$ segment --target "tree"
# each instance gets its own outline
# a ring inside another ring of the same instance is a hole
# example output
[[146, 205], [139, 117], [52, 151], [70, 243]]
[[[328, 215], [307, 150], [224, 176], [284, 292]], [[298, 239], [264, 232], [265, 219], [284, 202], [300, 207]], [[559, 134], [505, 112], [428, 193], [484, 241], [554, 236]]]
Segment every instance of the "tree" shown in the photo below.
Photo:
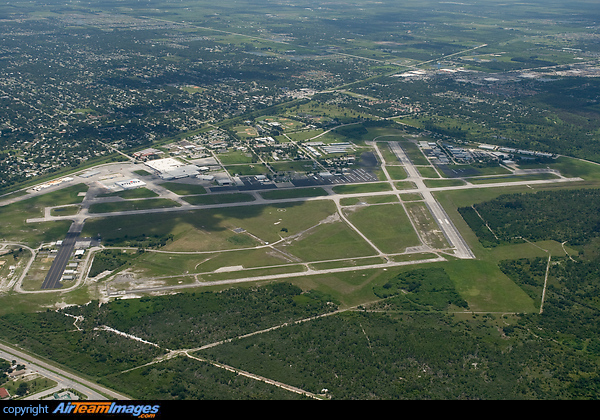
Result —
[[16, 391], [16, 393], [18, 396], [22, 396], [26, 394], [28, 391], [28, 383], [24, 382], [22, 382], [18, 387]]

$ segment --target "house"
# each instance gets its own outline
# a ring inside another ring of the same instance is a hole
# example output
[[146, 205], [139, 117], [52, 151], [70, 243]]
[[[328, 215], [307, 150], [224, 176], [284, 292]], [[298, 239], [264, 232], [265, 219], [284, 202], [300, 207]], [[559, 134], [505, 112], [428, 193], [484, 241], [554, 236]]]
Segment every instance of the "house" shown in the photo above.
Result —
[[0, 400], [6, 399], [10, 398], [10, 394], [9, 393], [5, 388], [1, 387], [0, 388]]

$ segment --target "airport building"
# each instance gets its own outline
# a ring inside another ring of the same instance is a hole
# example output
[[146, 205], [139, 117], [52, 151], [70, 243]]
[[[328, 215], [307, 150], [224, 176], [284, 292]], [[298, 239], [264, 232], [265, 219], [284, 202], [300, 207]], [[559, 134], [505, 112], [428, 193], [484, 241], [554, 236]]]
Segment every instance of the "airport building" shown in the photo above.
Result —
[[164, 159], [153, 160], [145, 162], [145, 165], [152, 169], [157, 175], [166, 180], [183, 178], [188, 177], [194, 177], [200, 174], [201, 170], [198, 166], [186, 164], [174, 158], [166, 158]]
[[127, 190], [142, 187], [146, 185], [146, 183], [138, 179], [132, 179], [125, 181], [121, 181], [115, 182], [115, 184], [122, 188]]

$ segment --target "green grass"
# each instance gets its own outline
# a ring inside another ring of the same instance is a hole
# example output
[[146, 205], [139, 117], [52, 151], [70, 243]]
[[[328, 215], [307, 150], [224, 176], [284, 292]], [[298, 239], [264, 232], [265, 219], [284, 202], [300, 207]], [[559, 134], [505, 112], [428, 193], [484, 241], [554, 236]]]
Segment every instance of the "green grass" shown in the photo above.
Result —
[[[100, 233], [104, 243], [124, 241], [128, 238], [144, 237], [162, 237], [173, 234], [173, 240], [162, 249], [173, 251], [211, 251], [240, 248], [238, 244], [231, 238], [240, 235], [233, 232], [234, 229], [241, 228], [264, 241], [273, 243], [283, 237], [296, 234], [315, 225], [336, 212], [335, 204], [329, 200], [317, 200], [319, 201], [286, 203], [267, 205], [254, 205], [213, 209], [187, 211], [172, 213], [166, 218], [164, 214], [154, 213], [93, 219], [86, 221], [82, 235], [94, 237]], [[281, 231], [284, 226], [288, 232]]]
[[421, 201], [406, 203], [405, 206], [406, 210], [419, 233], [422, 240], [433, 248], [436, 249], [444, 249], [450, 247], [443, 233], [441, 232], [438, 224], [425, 203]]
[[314, 166], [312, 160], [300, 160], [296, 161], [285, 161], [271, 162], [270, 165], [275, 171], [280, 172], [303, 172], [312, 171]]
[[323, 188], [317, 187], [311, 187], [307, 188], [287, 189], [279, 189], [260, 192], [260, 194], [263, 198], [273, 200], [279, 199], [300, 198], [307, 197], [327, 196], [328, 194]]
[[316, 130], [304, 131], [299, 131], [291, 133], [287, 133], [287, 136], [294, 141], [298, 142], [307, 141], [312, 138], [324, 132], [324, 130], [320, 129]]
[[427, 187], [432, 188], [442, 187], [466, 185], [466, 182], [460, 179], [428, 179], [424, 180], [424, 182]]
[[179, 207], [179, 204], [169, 199], [162, 199], [158, 199], [136, 200], [121, 202], [100, 203], [92, 204], [89, 209], [90, 213], [106, 213], [126, 211], [153, 209], [175, 207]]
[[474, 311], [532, 313], [538, 312], [539, 308], [535, 307], [532, 299], [500, 270], [496, 264], [486, 261], [471, 260], [467, 261], [450, 261], [442, 265], [454, 283], [457, 291], [469, 304], [470, 309]]
[[192, 195], [205, 194], [206, 190], [203, 186], [199, 185], [171, 182], [166, 182], [159, 185], [163, 187], [178, 195]]
[[80, 206], [69, 206], [65, 207], [55, 208], [51, 210], [51, 215], [54, 216], [61, 216], [74, 215], [78, 213], [80, 209]]
[[592, 162], [588, 162], [573, 158], [565, 157], [560, 156], [552, 163], [545, 166], [559, 170], [562, 175], [566, 177], [580, 177], [586, 180], [595, 181], [600, 180], [600, 165]]
[[224, 153], [218, 154], [217, 156], [219, 160], [223, 165], [240, 164], [247, 164], [253, 162], [252, 156], [248, 153], [236, 150], [237, 151], [231, 151]]
[[387, 165], [395, 165], [399, 164], [399, 161], [397, 156], [392, 152], [388, 142], [385, 142], [381, 141], [379, 142], [378, 142], [377, 146], [381, 153], [386, 164]]
[[419, 193], [408, 193], [404, 194], [401, 194], [400, 197], [402, 201], [412, 201], [423, 200], [423, 196]]
[[401, 141], [400, 145], [410, 160], [414, 165], [429, 165], [430, 163], [426, 157], [423, 154], [421, 150], [418, 145], [410, 141]]
[[337, 194], [356, 194], [374, 192], [391, 191], [391, 187], [389, 183], [365, 183], [363, 184], [353, 184], [339, 185], [335, 186], [332, 190]]
[[[289, 262], [266, 249], [244, 250], [240, 248], [248, 248], [257, 245], [256, 241], [246, 234], [242, 233], [231, 237], [239, 240], [234, 246], [241, 250], [226, 252], [216, 252], [208, 254], [171, 254], [148, 252], [134, 261], [136, 270], [140, 270], [145, 277], [177, 276], [192, 273], [210, 273], [220, 268], [232, 266], [243, 266], [243, 268], [257, 268], [269, 266], [276, 266], [288, 264]], [[223, 277], [231, 276], [235, 277], [235, 273], [222, 273]], [[244, 277], [256, 275], [245, 271]]]
[[358, 267], [367, 265], [380, 264], [385, 263], [384, 259], [380, 257], [366, 257], [364, 258], [354, 258], [335, 261], [322, 262], [312, 263], [310, 265], [313, 269], [320, 270], [349, 267]]
[[410, 222], [406, 213], [401, 205], [387, 204], [389, 205], [381, 205], [355, 208], [356, 210], [347, 214], [348, 218], [354, 226], [358, 229], [378, 247], [382, 252], [391, 253], [397, 253], [404, 252], [406, 247], [420, 245], [419, 239]]
[[405, 169], [401, 166], [386, 166], [386, 169], [389, 175], [392, 180], [402, 180], [407, 178], [407, 174]]
[[356, 205], [360, 203], [370, 204], [377, 204], [398, 203], [399, 201], [396, 195], [391, 194], [389, 195], [363, 196], [364, 197], [349, 197], [340, 199], [340, 204], [343, 206], [351, 206]]
[[258, 175], [267, 174], [271, 172], [264, 164], [260, 163], [255, 164], [233, 165], [226, 166], [225, 168], [228, 172], [234, 176], [239, 176]]
[[305, 262], [358, 257], [373, 255], [375, 251], [360, 236], [345, 223], [338, 222], [321, 225], [305, 233], [300, 240], [295, 240], [289, 245], [281, 248], [300, 258]]
[[213, 194], [194, 196], [189, 196], [184, 198], [185, 201], [193, 205], [201, 205], [222, 204], [229, 203], [248, 202], [256, 200], [253, 195], [244, 193], [231, 193], [229, 194]]
[[429, 166], [422, 166], [417, 168], [418, 171], [422, 177], [427, 178], [439, 178], [439, 176], [437, 172], [433, 167]]
[[395, 182], [395, 185], [397, 189], [401, 190], [416, 189], [416, 185], [413, 182], [409, 181], [401, 181], [399, 182]]
[[0, 238], [9, 241], [24, 243], [30, 245], [36, 245], [42, 242], [48, 242], [63, 239], [71, 223], [70, 221], [65, 221], [34, 223], [27, 223], [26, 219], [44, 217], [44, 208], [60, 205], [79, 204], [83, 199], [78, 193], [87, 191], [88, 187], [84, 184], [76, 184], [56, 191], [33, 197], [8, 205], [0, 207]]
[[468, 178], [468, 181], [474, 184], [483, 184], [503, 182], [517, 182], [522, 181], [545, 180], [557, 179], [560, 178], [556, 175], [551, 173], [542, 173], [538, 174], [514, 175], [488, 177], [484, 178]]
[[158, 194], [146, 188], [141, 187], [141, 188], [132, 189], [98, 195], [98, 197], [112, 197], [117, 196], [126, 199], [130, 199], [149, 198], [158, 197]]

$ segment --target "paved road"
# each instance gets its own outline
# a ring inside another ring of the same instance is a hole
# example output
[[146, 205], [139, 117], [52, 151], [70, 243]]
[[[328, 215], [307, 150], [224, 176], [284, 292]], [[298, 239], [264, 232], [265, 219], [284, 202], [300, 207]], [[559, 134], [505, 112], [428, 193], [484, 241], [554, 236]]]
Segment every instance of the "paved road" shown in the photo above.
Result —
[[[6, 345], [0, 343], [0, 358], [11, 361], [14, 360], [25, 365], [29, 369], [33, 370], [41, 375], [57, 382], [61, 388], [72, 388], [86, 395], [91, 400], [104, 400], [111, 399], [126, 400], [130, 399], [126, 396], [82, 378], [74, 374], [51, 365], [35, 357], [29, 355], [21, 351]], [[32, 396], [28, 399], [38, 399], [52, 391], [46, 391]]]

